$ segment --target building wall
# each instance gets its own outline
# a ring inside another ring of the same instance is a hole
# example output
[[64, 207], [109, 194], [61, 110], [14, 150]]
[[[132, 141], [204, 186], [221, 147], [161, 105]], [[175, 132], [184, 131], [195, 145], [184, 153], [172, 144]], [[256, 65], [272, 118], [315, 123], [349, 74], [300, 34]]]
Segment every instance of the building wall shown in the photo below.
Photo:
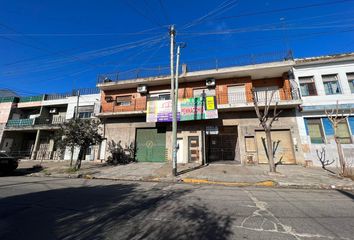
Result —
[[[354, 72], [354, 60], [349, 61], [318, 63], [314, 62], [313, 64], [301, 66], [295, 66], [293, 70], [295, 80], [299, 85], [299, 77], [313, 76], [317, 92], [317, 96], [303, 96], [302, 98], [303, 102], [302, 107], [316, 106], [324, 109], [325, 107], [331, 109], [337, 102], [340, 104], [354, 104], [354, 94], [351, 93], [346, 73]], [[336, 145], [333, 136], [325, 136], [325, 144], [312, 144], [310, 138], [307, 133], [304, 118], [322, 117], [326, 117], [325, 111], [321, 111], [299, 111], [296, 113], [296, 117], [299, 129], [302, 148], [304, 154], [305, 160], [309, 161], [316, 166], [320, 166], [321, 164], [317, 156], [316, 150], [320, 151], [323, 146], [326, 150], [326, 155], [328, 160], [335, 160], [334, 166], [338, 166], [338, 157]], [[326, 95], [321, 75], [325, 75], [327, 74], [337, 74], [339, 83], [342, 93], [333, 95]], [[346, 158], [350, 161], [354, 161], [354, 144], [346, 144], [342, 144]], [[352, 142], [354, 143], [354, 130], [351, 131], [352, 137]]]
[[[218, 104], [224, 104], [228, 103], [228, 86], [239, 85], [244, 85], [246, 98], [248, 102], [252, 102], [252, 96], [251, 89], [254, 87], [260, 87], [279, 86], [280, 100], [291, 100], [291, 94], [290, 96], [291, 89], [287, 73], [284, 73], [283, 77], [262, 79], [251, 79], [250, 77], [246, 77], [222, 79], [216, 79], [216, 85], [215, 87]], [[102, 91], [101, 99], [102, 111], [103, 113], [108, 112], [118, 112], [144, 110], [146, 109], [147, 96], [136, 92], [136, 88], [131, 88], [129, 89], [125, 89]], [[179, 84], [179, 98], [193, 98], [193, 89], [200, 88], [205, 88], [205, 80], [194, 82], [183, 82]], [[128, 106], [117, 106], [115, 100], [117, 96], [132, 96], [132, 104]], [[160, 86], [148, 86], [148, 92], [165, 91], [170, 91], [170, 85], [162, 85]], [[112, 102], [108, 102], [105, 100], [107, 96], [111, 96], [113, 100]]]
[[[219, 119], [182, 122], [178, 122], [178, 138], [183, 138], [184, 142], [184, 148], [180, 149], [183, 153], [184, 162], [187, 162], [188, 156], [187, 140], [189, 136], [199, 136], [200, 145], [203, 141], [202, 136], [207, 126], [234, 126], [238, 128], [238, 136], [236, 148], [236, 157], [239, 163], [245, 164], [247, 160], [248, 152], [246, 152], [245, 141], [245, 136], [255, 136], [256, 130], [262, 130], [259, 125], [259, 122], [254, 111], [241, 111], [239, 112], [219, 112]], [[132, 143], [135, 143], [136, 131], [137, 128], [153, 128], [157, 126], [164, 126], [166, 129], [166, 143], [167, 161], [172, 161], [172, 155], [171, 138], [172, 136], [170, 123], [145, 123], [145, 117], [137, 117], [135, 118], [114, 118], [105, 120], [104, 125], [105, 137], [107, 138], [107, 142], [114, 141], [117, 143], [120, 142], [123, 147]], [[299, 147], [300, 137], [294, 110], [285, 110], [281, 115], [278, 121], [274, 122], [273, 129], [276, 130], [290, 130], [293, 151], [297, 164], [303, 164], [304, 162], [303, 153], [301, 147]], [[199, 152], [199, 164], [204, 159], [202, 151]], [[106, 157], [111, 156], [106, 147]], [[258, 162], [258, 157], [255, 153], [255, 161]], [[201, 150], [204, 147], [201, 144]]]

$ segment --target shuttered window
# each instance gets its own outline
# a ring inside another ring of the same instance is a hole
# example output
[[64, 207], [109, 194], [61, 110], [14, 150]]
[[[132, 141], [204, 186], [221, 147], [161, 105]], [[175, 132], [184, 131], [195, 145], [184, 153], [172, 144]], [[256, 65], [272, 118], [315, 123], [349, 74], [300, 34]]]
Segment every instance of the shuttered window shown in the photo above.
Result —
[[131, 95], [127, 96], [118, 96], [116, 97], [116, 101], [118, 106], [129, 106], [131, 105], [132, 97]]
[[315, 118], [317, 119], [310, 118], [312, 119], [305, 119], [305, 123], [307, 128], [308, 135], [310, 136], [311, 142], [312, 143], [324, 143], [324, 137], [321, 120], [320, 118]]
[[351, 142], [351, 137], [349, 129], [347, 122], [348, 121], [344, 121], [344, 122], [339, 123], [337, 129], [337, 134], [339, 139], [342, 144], [350, 144]]
[[316, 96], [317, 94], [316, 88], [313, 76], [307, 76], [305, 77], [299, 77], [299, 80], [301, 92], [302, 96]]
[[348, 81], [351, 91], [351, 93], [354, 93], [354, 72], [350, 73], [347, 73], [347, 75], [346, 73]]
[[322, 78], [325, 90], [326, 95], [341, 94], [341, 90], [339, 85], [338, 78], [337, 74], [331, 74], [327, 75], [322, 75]]

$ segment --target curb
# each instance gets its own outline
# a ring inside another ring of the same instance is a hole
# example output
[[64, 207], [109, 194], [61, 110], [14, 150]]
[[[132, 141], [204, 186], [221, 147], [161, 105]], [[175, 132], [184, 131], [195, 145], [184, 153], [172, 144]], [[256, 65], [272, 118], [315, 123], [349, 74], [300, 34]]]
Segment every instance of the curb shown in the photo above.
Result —
[[243, 187], [253, 186], [262, 187], [274, 187], [278, 186], [278, 183], [274, 181], [270, 180], [258, 182], [232, 182], [214, 181], [203, 179], [185, 178], [181, 181], [185, 183], [198, 184], [218, 185], [228, 186]]

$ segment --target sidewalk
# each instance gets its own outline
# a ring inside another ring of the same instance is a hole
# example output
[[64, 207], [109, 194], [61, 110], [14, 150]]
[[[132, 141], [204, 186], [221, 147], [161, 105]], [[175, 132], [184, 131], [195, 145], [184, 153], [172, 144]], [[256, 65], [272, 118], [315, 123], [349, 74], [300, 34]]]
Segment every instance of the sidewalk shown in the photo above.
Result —
[[354, 190], [354, 181], [346, 178], [340, 178], [329, 173], [319, 168], [307, 168], [296, 165], [281, 165], [277, 167], [278, 173], [272, 174], [268, 173], [268, 165], [248, 166], [242, 166], [230, 164], [211, 164], [207, 166], [202, 166], [190, 164], [182, 165], [177, 166], [179, 174], [176, 178], [172, 174], [170, 163], [133, 163], [125, 165], [110, 166], [103, 163], [83, 162], [82, 167], [79, 172], [73, 172], [68, 170], [69, 166], [69, 161], [53, 162], [47, 161], [42, 164], [44, 170], [35, 171], [32, 166], [39, 163], [38, 161], [21, 161], [20, 165], [16, 173], [22, 175], [64, 177], [81, 177], [103, 179], [135, 181], [183, 182], [201, 184], [220, 184], [234, 186], [269, 186], [286, 187], [305, 188], [328, 189], [334, 188], [350, 190]]

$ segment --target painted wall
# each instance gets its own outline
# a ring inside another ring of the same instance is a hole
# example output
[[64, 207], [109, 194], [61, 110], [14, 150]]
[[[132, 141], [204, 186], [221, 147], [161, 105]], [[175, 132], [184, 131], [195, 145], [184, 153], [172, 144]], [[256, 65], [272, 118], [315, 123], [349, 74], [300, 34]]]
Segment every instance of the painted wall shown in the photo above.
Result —
[[[323, 107], [331, 105], [335, 105], [337, 101], [341, 104], [354, 104], [354, 95], [350, 89], [346, 73], [354, 72], [354, 62], [352, 59], [351, 61], [347, 61], [327, 63], [320, 63], [303, 66], [294, 66], [293, 71], [296, 83], [299, 85], [299, 77], [313, 76], [317, 92], [317, 96], [303, 96], [302, 98], [303, 102], [302, 107], [313, 106], [319, 106]], [[309, 112], [304, 112], [298, 111], [296, 115], [302, 147], [304, 154], [305, 160], [311, 161], [314, 166], [321, 166], [316, 153], [316, 149], [320, 151], [325, 146], [328, 160], [337, 160], [333, 166], [338, 166], [338, 156], [336, 147], [333, 136], [327, 135], [324, 144], [315, 144], [311, 143], [310, 138], [307, 134], [305, 125], [304, 118], [309, 117], [326, 117], [325, 111]], [[328, 74], [337, 74], [339, 83], [342, 93], [343, 94], [327, 95], [325, 93], [323, 82], [321, 76]], [[354, 163], [354, 144], [342, 144], [346, 158]], [[354, 142], [354, 132], [352, 129], [352, 142]]]

